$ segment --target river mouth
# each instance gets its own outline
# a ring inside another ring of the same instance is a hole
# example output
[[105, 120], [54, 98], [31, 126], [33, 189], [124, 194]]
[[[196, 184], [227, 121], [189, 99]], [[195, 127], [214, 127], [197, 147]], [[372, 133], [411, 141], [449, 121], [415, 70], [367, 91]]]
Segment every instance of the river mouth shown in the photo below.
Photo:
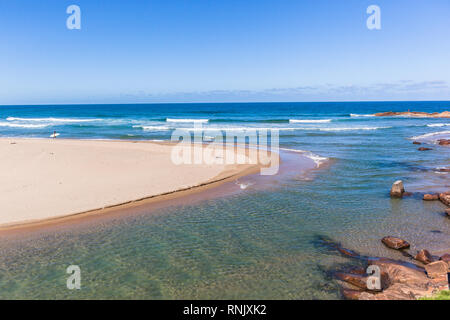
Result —
[[[417, 198], [389, 199], [388, 192], [380, 195], [363, 189], [364, 201], [356, 198], [354, 190], [343, 188], [336, 173], [346, 161], [332, 159], [316, 171], [316, 163], [296, 152], [282, 151], [282, 162], [279, 175], [266, 177], [255, 175], [246, 176], [198, 194], [179, 198], [170, 204], [150, 208], [136, 207], [127, 213], [26, 233], [3, 235], [0, 249], [4, 258], [0, 263], [3, 276], [0, 280], [1, 298], [123, 299], [340, 299], [339, 286], [331, 276], [332, 272], [351, 264], [349, 260], [321, 246], [319, 239], [324, 236], [334, 239], [347, 247], [369, 255], [405, 259], [400, 253], [387, 250], [378, 240], [387, 234], [394, 234], [410, 240], [413, 250], [424, 248], [436, 251], [448, 245], [450, 225], [442, 223], [442, 205], [438, 202], [424, 202]], [[83, 290], [71, 291], [66, 289], [66, 268], [73, 264], [81, 266]]]

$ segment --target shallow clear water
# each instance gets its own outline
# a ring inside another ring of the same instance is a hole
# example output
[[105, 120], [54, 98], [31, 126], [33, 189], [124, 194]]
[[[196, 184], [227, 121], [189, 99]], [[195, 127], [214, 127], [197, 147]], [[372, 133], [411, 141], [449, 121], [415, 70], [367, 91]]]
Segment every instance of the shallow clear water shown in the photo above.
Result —
[[[0, 236], [0, 298], [124, 298], [157, 299], [340, 299], [338, 285], [330, 275], [332, 271], [354, 262], [341, 257], [321, 246], [318, 237], [327, 236], [365, 254], [405, 258], [381, 245], [380, 238], [391, 233], [412, 242], [412, 253], [423, 247], [435, 252], [450, 247], [450, 219], [443, 217], [444, 206], [439, 202], [424, 202], [417, 196], [392, 201], [387, 194], [391, 185], [397, 179], [404, 180], [407, 191], [445, 190], [450, 187], [450, 175], [437, 172], [436, 168], [450, 166], [450, 148], [431, 144], [438, 137], [449, 137], [449, 120], [437, 119], [378, 118], [349, 115], [389, 111], [419, 110], [428, 112], [450, 110], [450, 102], [388, 102], [384, 103], [346, 103], [154, 105], [3, 107], [0, 111], [0, 135], [5, 136], [46, 137], [55, 130], [64, 138], [149, 139], [169, 139], [171, 130], [160, 131], [161, 127], [193, 127], [188, 123], [169, 123], [166, 118], [210, 119], [205, 127], [226, 128], [233, 127], [280, 128], [280, 147], [307, 150], [330, 159], [329, 163], [306, 178], [295, 174], [264, 178], [243, 178], [241, 182], [251, 181], [259, 184], [222, 197], [104, 220], [75, 228], [64, 228], [17, 236]], [[66, 267], [72, 264], [80, 265], [82, 273], [82, 289], [73, 291], [66, 289]], [[418, 139], [430, 144], [433, 150], [420, 153], [409, 138], [436, 132], [443, 133]], [[288, 120], [332, 120], [328, 122], [292, 123]]]

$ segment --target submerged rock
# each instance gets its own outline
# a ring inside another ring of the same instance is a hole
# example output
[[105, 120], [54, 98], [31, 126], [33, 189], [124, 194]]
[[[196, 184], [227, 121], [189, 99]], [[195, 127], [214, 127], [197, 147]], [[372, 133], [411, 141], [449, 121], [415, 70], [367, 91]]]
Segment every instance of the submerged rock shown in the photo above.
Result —
[[417, 255], [416, 254], [415, 259], [425, 264], [428, 264], [433, 262], [434, 260], [432, 256], [431, 255], [428, 250], [422, 249], [424, 250], [419, 251]]
[[419, 151], [425, 151], [432, 150], [432, 148], [422, 147], [418, 148]]
[[394, 183], [391, 188], [390, 192], [390, 196], [392, 197], [396, 197], [401, 198], [405, 192], [404, 186], [402, 181], [400, 180], [399, 180], [395, 182]]
[[428, 201], [440, 200], [439, 199], [439, 194], [426, 194], [423, 196], [423, 200]]
[[398, 250], [405, 249], [410, 247], [410, 244], [406, 241], [402, 239], [391, 236], [386, 236], [381, 240], [387, 247]]
[[412, 143], [416, 145], [421, 145], [421, 142], [415, 141]]

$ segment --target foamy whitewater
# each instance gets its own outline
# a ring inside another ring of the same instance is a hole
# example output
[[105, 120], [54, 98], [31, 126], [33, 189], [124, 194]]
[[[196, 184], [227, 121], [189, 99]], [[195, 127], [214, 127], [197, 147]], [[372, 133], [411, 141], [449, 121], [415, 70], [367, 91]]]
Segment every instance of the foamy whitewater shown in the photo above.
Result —
[[[191, 202], [184, 198], [179, 204], [150, 211], [146, 209], [97, 223], [30, 234], [24, 240], [1, 239], [0, 280], [0, 298], [40, 299], [237, 299], [340, 299], [339, 283], [329, 274], [354, 262], [325, 247], [322, 238], [329, 238], [365, 255], [408, 260], [401, 253], [386, 248], [379, 239], [387, 235], [396, 235], [411, 243], [411, 253], [426, 248], [433, 254], [449, 244], [450, 220], [443, 215], [444, 207], [439, 201], [426, 201], [414, 196], [398, 200], [389, 198], [389, 190], [394, 181], [403, 179], [407, 192], [437, 192], [450, 189], [449, 175], [444, 169], [449, 167], [450, 148], [436, 144], [437, 139], [450, 138], [447, 119], [384, 117], [374, 117], [373, 113], [389, 111], [407, 111], [442, 112], [450, 109], [450, 102], [426, 102], [257, 103], [52, 106], [3, 106], [0, 110], [0, 136], [10, 138], [11, 142], [20, 143], [19, 137], [47, 138], [55, 132], [60, 135], [54, 139], [110, 139], [168, 141], [175, 130], [180, 129], [202, 134], [204, 142], [214, 142], [226, 132], [247, 134], [260, 130], [278, 129], [282, 170], [275, 176], [247, 176], [207, 192], [208, 198]], [[82, 272], [82, 290], [67, 290], [65, 284], [65, 268], [72, 263], [80, 265]], [[422, 153], [413, 142], [417, 140], [432, 149]], [[314, 170], [303, 172], [302, 167], [306, 161]]]

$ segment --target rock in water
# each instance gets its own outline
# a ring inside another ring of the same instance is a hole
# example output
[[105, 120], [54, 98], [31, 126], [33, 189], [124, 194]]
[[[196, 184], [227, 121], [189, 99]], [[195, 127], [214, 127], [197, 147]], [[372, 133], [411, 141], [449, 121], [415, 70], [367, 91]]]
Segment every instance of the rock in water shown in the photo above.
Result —
[[421, 147], [417, 149], [420, 151], [425, 151], [432, 150], [432, 148]]
[[439, 196], [439, 200], [443, 203], [448, 206], [450, 206], [450, 192], [444, 192], [446, 193], [441, 193]]
[[412, 143], [416, 145], [421, 145], [421, 142], [415, 141]]
[[445, 211], [447, 216], [450, 217], [450, 207], [449, 209], [445, 209], [447, 210]]
[[428, 201], [439, 200], [439, 195], [437, 194], [425, 194], [423, 198], [423, 200]]
[[428, 264], [433, 262], [434, 261], [431, 255], [428, 250], [422, 249], [424, 250], [419, 251], [417, 255], [416, 254], [415, 259], [425, 264]]
[[403, 184], [404, 183], [400, 180], [397, 181], [393, 183], [390, 193], [391, 197], [396, 197], [401, 198], [403, 195], [405, 191]]
[[444, 146], [450, 145], [450, 139], [440, 139], [439, 141], [438, 139], [439, 145], [446, 145]]
[[439, 260], [446, 262], [450, 265], [450, 254], [446, 253], [447, 254], [442, 255]]
[[438, 278], [446, 277], [447, 275], [449, 266], [448, 265], [445, 261], [440, 260], [426, 265], [425, 268], [426, 271], [428, 276], [433, 279]]
[[398, 250], [403, 249], [409, 248], [410, 246], [410, 244], [406, 241], [402, 239], [390, 236], [386, 236], [381, 240], [387, 247]]

